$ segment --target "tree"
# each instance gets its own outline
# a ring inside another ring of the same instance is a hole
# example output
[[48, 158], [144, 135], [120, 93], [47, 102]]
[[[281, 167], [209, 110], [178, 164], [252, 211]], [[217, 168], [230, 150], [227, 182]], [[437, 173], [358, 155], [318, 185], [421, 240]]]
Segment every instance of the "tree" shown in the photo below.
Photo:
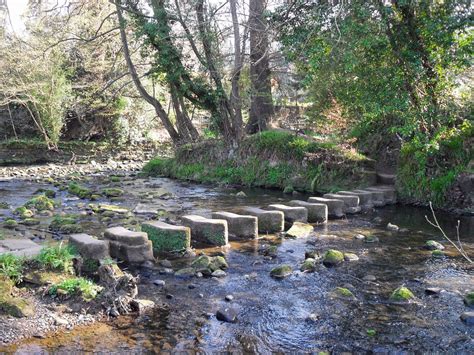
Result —
[[270, 77], [271, 79], [271, 74], [269, 66], [269, 53], [268, 30], [264, 14], [266, 4], [266, 0], [249, 0], [249, 19], [248, 23], [250, 34], [250, 75], [252, 87], [251, 88], [251, 99], [249, 119], [246, 129], [248, 133], [255, 133], [266, 129], [268, 121], [273, 112], [273, 108]]

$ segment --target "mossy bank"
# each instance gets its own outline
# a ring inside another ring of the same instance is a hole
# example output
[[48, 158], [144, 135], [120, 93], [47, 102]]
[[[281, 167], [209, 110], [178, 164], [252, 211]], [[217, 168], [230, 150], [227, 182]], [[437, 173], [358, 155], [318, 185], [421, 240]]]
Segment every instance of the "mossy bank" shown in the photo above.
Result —
[[238, 149], [233, 149], [218, 141], [211, 140], [179, 148], [173, 158], [156, 158], [150, 161], [144, 168], [144, 173], [153, 176], [161, 176], [206, 183], [232, 184], [253, 187], [277, 188], [289, 192], [294, 190], [310, 192], [324, 192], [366, 186], [375, 183], [375, 173], [373, 169], [373, 161], [347, 147], [313, 140], [308, 138], [281, 131], [268, 131], [245, 138]]

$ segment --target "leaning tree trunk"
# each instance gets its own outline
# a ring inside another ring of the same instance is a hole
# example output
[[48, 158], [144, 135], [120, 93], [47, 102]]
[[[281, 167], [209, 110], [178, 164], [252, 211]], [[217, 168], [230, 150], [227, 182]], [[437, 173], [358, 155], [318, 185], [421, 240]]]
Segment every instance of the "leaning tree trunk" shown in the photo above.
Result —
[[270, 77], [269, 56], [268, 57], [269, 47], [266, 22], [263, 14], [266, 6], [265, 0], [250, 0], [249, 5], [249, 15], [250, 41], [250, 75], [252, 91], [251, 92], [251, 99], [249, 119], [246, 129], [250, 134], [265, 130], [268, 122], [273, 112], [273, 108]]

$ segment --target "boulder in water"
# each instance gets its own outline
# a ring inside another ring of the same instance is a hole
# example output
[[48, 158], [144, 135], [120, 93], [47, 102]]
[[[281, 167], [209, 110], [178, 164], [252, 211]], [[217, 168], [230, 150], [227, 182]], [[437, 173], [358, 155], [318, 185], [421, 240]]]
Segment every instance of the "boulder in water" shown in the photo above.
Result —
[[445, 248], [442, 244], [436, 241], [432, 240], [428, 240], [425, 244], [424, 247], [425, 249], [430, 250], [444, 250]]
[[291, 266], [287, 265], [281, 265], [276, 267], [271, 270], [270, 275], [274, 278], [278, 279], [282, 279], [292, 274], [292, 270]]
[[237, 322], [237, 313], [235, 309], [228, 307], [230, 308], [225, 308], [219, 309], [216, 313], [216, 317], [219, 321], [233, 323]]
[[340, 264], [344, 261], [344, 254], [337, 250], [331, 249], [326, 251], [323, 257], [323, 264], [328, 267], [332, 267], [336, 266]]
[[403, 286], [401, 286], [394, 290], [390, 297], [391, 302], [392, 301], [399, 302], [404, 302], [409, 301], [415, 298], [414, 294], [407, 287]]

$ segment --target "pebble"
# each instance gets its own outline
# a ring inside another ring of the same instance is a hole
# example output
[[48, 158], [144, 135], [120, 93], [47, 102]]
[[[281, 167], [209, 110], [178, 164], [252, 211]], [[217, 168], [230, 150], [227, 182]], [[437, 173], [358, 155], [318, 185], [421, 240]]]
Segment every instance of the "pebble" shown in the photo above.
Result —
[[168, 268], [172, 268], [172, 265], [170, 261], [166, 259], [165, 259], [163, 260], [162, 260], [159, 262], [162, 267], [170, 269]]
[[174, 296], [171, 294], [167, 294], [166, 297], [168, 299], [173, 299]]
[[190, 289], [195, 289], [196, 287], [196, 285], [194, 284], [189, 284], [188, 287]]
[[432, 287], [434, 288], [426, 288], [425, 290], [425, 294], [430, 295], [437, 295], [442, 291], [440, 290], [442, 289], [438, 288]]
[[363, 277], [362, 280], [366, 281], [370, 281], [371, 282], [376, 281], [376, 277], [373, 275], [367, 275]]
[[474, 312], [463, 312], [460, 317], [462, 321], [466, 323], [467, 325], [472, 326], [474, 325]]
[[398, 228], [400, 227], [394, 224], [388, 223], [386, 227], [388, 230], [393, 231], [399, 231], [400, 228]]
[[166, 284], [164, 280], [156, 279], [158, 280], [154, 280], [153, 283], [154, 285], [159, 286], [165, 286], [165, 284]]
[[234, 297], [233, 295], [226, 295], [225, 298], [225, 300], [229, 302], [233, 301]]
[[357, 234], [353, 237], [358, 240], [362, 240], [366, 238], [365, 237], [363, 234]]
[[227, 275], [226, 272], [225, 272], [221, 270], [217, 270], [213, 272], [212, 272], [211, 276], [213, 277], [222, 278], [220, 277], [225, 277]]
[[237, 312], [232, 308], [222, 308], [224, 309], [219, 309], [216, 313], [216, 318], [220, 321], [224, 322], [235, 323], [237, 320]]

